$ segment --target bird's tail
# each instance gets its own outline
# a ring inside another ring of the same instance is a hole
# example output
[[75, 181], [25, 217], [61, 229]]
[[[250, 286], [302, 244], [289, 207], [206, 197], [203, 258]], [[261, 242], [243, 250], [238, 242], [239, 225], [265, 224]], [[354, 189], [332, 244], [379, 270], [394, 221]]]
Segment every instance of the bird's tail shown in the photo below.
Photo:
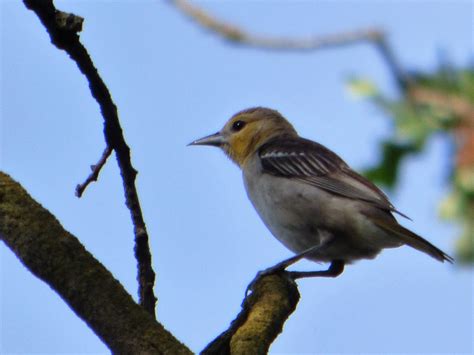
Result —
[[449, 261], [447, 262], [453, 263], [454, 259], [432, 244], [420, 236], [411, 231], [395, 222], [381, 220], [376, 218], [369, 217], [372, 221], [376, 225], [388, 233], [395, 236], [400, 239], [401, 242], [429, 255], [434, 258], [442, 262]]

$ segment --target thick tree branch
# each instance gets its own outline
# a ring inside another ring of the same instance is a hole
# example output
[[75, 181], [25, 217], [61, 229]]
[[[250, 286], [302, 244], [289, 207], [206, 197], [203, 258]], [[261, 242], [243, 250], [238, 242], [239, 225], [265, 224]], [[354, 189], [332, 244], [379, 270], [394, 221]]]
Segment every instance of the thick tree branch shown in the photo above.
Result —
[[140, 306], [135, 303], [132, 298], [106, 268], [95, 259], [74, 236], [66, 231], [52, 214], [31, 198], [21, 186], [7, 175], [0, 172], [0, 238], [32, 273], [45, 282], [56, 291], [78, 316], [84, 320], [89, 326], [115, 354], [190, 354], [191, 352], [158, 323]]
[[156, 298], [153, 291], [155, 274], [152, 268], [151, 257], [149, 246], [149, 239], [142, 213], [135, 183], [137, 172], [131, 163], [130, 150], [124, 138], [119, 121], [117, 109], [106, 86], [94, 65], [87, 51], [80, 41], [77, 33], [81, 26], [69, 26], [68, 24], [75, 23], [78, 17], [73, 15], [66, 16], [55, 8], [52, 0], [24, 0], [25, 5], [37, 15], [49, 33], [52, 43], [60, 49], [65, 50], [86, 77], [92, 94], [99, 104], [104, 120], [104, 133], [107, 146], [115, 151], [123, 182], [126, 204], [130, 211], [134, 227], [135, 241], [135, 254], [138, 264], [139, 299], [142, 306], [155, 317], [155, 310]]
[[[114, 353], [127, 354], [190, 354], [191, 352], [150, 316], [142, 307], [138, 306], [111, 273], [90, 254], [75, 237], [63, 229], [55, 217], [30, 197], [22, 187], [7, 175], [0, 172], [0, 237], [30, 271], [54, 289], [81, 319], [85, 321], [90, 327]], [[255, 283], [252, 293], [244, 300], [241, 311], [228, 330], [223, 333], [205, 348], [203, 354], [266, 354], [271, 344], [281, 331], [284, 323], [295, 309], [300, 297], [295, 282], [284, 272], [262, 278]]]
[[231, 324], [229, 328], [209, 344], [202, 352], [202, 354], [267, 354], [270, 346], [281, 331], [285, 322], [296, 308], [300, 296], [296, 284], [289, 276], [287, 272], [272, 275], [257, 279], [252, 292], [243, 302], [241, 311], [237, 317]]
[[[142, 307], [138, 306], [111, 273], [90, 254], [75, 237], [63, 229], [55, 217], [30, 197], [22, 187], [7, 175], [0, 172], [0, 238], [17, 256], [24, 265], [36, 276], [41, 279], [57, 292], [79, 317], [85, 321], [89, 326], [114, 353], [125, 354], [190, 354], [191, 352], [150, 316]], [[270, 346], [282, 329], [285, 322], [295, 309], [299, 299], [296, 283], [284, 272], [258, 279], [251, 294], [244, 300], [241, 311], [230, 327], [203, 350], [203, 354], [266, 354]]]
[[201, 26], [212, 31], [231, 43], [268, 50], [291, 51], [314, 51], [322, 49], [344, 46], [361, 43], [369, 43], [373, 44], [385, 62], [401, 90], [406, 89], [409, 83], [409, 77], [398, 62], [392, 50], [387, 41], [385, 33], [381, 30], [377, 28], [367, 28], [326, 35], [316, 35], [305, 38], [291, 38], [271, 37], [250, 33], [236, 26], [216, 18], [207, 12], [185, 0], [169, 0], [174, 6]]

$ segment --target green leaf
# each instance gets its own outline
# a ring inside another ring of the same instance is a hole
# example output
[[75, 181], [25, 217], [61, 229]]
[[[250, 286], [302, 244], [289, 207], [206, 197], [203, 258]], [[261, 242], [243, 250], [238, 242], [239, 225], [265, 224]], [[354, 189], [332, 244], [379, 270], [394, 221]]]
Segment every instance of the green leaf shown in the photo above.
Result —
[[393, 188], [397, 180], [400, 163], [405, 156], [418, 150], [413, 144], [402, 144], [391, 141], [385, 141], [381, 143], [382, 159], [375, 167], [365, 170], [364, 175], [371, 180], [381, 184], [389, 188]]

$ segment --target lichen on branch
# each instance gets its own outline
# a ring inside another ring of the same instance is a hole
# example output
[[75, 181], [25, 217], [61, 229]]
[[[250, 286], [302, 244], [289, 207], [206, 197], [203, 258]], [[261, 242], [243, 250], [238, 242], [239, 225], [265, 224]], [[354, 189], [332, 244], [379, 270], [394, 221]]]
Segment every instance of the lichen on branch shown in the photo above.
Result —
[[37, 202], [16, 182], [8, 175], [0, 172], [0, 238], [15, 254], [22, 263], [36, 276], [48, 284], [95, 333], [114, 353], [127, 354], [190, 354], [191, 352], [139, 305], [134, 302], [132, 298], [108, 270], [87, 251], [77, 238], [65, 230], [54, 216]]

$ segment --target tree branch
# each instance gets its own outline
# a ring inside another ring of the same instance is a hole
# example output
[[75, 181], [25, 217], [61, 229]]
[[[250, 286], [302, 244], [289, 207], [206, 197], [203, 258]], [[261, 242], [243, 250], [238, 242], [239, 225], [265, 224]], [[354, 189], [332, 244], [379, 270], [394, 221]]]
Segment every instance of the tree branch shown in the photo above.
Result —
[[57, 48], [65, 50], [88, 80], [90, 89], [93, 96], [99, 104], [104, 121], [104, 133], [107, 146], [115, 151], [123, 182], [126, 204], [130, 211], [134, 227], [135, 243], [135, 255], [138, 265], [139, 299], [142, 306], [155, 317], [156, 298], [153, 291], [155, 276], [152, 266], [148, 235], [143, 217], [135, 184], [135, 180], [137, 173], [131, 162], [130, 149], [125, 141], [119, 121], [117, 109], [106, 86], [94, 65], [86, 49], [81, 43], [77, 33], [81, 27], [67, 25], [76, 22], [77, 16], [69, 14], [65, 16], [58, 16], [65, 13], [56, 10], [52, 0], [24, 0], [26, 7], [35, 12], [49, 33], [52, 42]]
[[91, 166], [91, 173], [83, 183], [76, 186], [76, 195], [79, 199], [80, 198], [87, 187], [91, 182], [96, 181], [97, 181], [99, 174], [102, 168], [105, 164], [108, 158], [112, 152], [111, 148], [107, 146], [97, 164]]
[[[52, 214], [31, 198], [25, 190], [8, 175], [0, 172], [0, 238], [32, 273], [53, 288], [78, 316], [85, 321], [113, 353], [128, 354], [191, 354], [190, 350], [152, 318], [143, 308], [137, 305], [123, 287], [104, 266], [91, 255], [76, 238], [64, 229]], [[270, 346], [282, 329], [285, 322], [296, 308], [300, 296], [296, 283], [284, 272], [258, 279], [251, 294], [243, 301], [241, 311], [230, 327], [203, 350], [202, 354], [266, 354]]]
[[[30, 270], [52, 286], [110, 347], [112, 351], [122, 353], [185, 353], [190, 352], [157, 323], [139, 319], [140, 326], [128, 323], [123, 328], [128, 331], [124, 339], [113, 331], [119, 327], [121, 332], [124, 320], [119, 320], [117, 325], [115, 319], [103, 317], [99, 325], [95, 323], [95, 305], [89, 305], [84, 299], [99, 298], [103, 291], [107, 299], [97, 301], [106, 303], [103, 313], [115, 313], [123, 318], [138, 312], [136, 319], [144, 313], [141, 309], [123, 313], [121, 307], [128, 309], [133, 306], [113, 303], [109, 304], [108, 296], [113, 297], [112, 286], [100, 277], [93, 277], [104, 290], [81, 293], [91, 288], [87, 275], [95, 274], [94, 267], [77, 262], [75, 258], [83, 258], [82, 254], [70, 250], [80, 247], [69, 248], [71, 263], [64, 262], [64, 251], [59, 248], [64, 242], [56, 240], [61, 233], [80, 246], [86, 255], [101, 267], [101, 272], [109, 272], [87, 253], [77, 240], [65, 231], [50, 214], [39, 206], [57, 225], [54, 229], [49, 221], [39, 223], [47, 229], [32, 234], [42, 236], [32, 241], [40, 241], [47, 250], [53, 249], [47, 260], [54, 259], [53, 265], [61, 264], [57, 275], [42, 263], [43, 251], [38, 265], [28, 256], [34, 248], [25, 244], [26, 250], [18, 251], [15, 243], [9, 240], [11, 247]], [[124, 139], [118, 118], [117, 109], [104, 83], [100, 77], [86, 50], [80, 42], [77, 32], [81, 30], [76, 16], [57, 12], [51, 0], [24, 0], [27, 7], [35, 12], [49, 32], [53, 44], [67, 52], [88, 80], [92, 94], [99, 104], [105, 121], [104, 134], [108, 149], [115, 150], [124, 184], [126, 203], [130, 210], [135, 229], [136, 255], [139, 265], [140, 302], [153, 317], [156, 298], [153, 294], [154, 273], [151, 267], [151, 258], [148, 245], [148, 237], [141, 212], [135, 185], [136, 171], [131, 164], [129, 148]], [[255, 283], [252, 293], [244, 300], [241, 311], [230, 327], [203, 350], [204, 354], [266, 354], [273, 341], [282, 330], [284, 323], [295, 309], [299, 299], [296, 283], [284, 272], [262, 278]], [[182, 0], [174, 0], [175, 4], [194, 9], [194, 14], [199, 21], [222, 34], [227, 39], [251, 46], [272, 49], [312, 50], [358, 42], [381, 40], [381, 32], [369, 29], [328, 36], [317, 36], [302, 40], [280, 38], [276, 39], [254, 36], [215, 20]], [[107, 150], [84, 185], [96, 178], [108, 155]], [[60, 233], [52, 233], [54, 241], [49, 241], [48, 235], [56, 228]], [[113, 280], [127, 297], [131, 299], [118, 282]], [[17, 217], [19, 224], [23, 215], [22, 211]], [[75, 280], [73, 275], [79, 275], [80, 281]], [[46, 216], [41, 216], [37, 221], [42, 221]], [[0, 203], [3, 198], [0, 190]], [[77, 295], [79, 285], [81, 292]]]
[[405, 90], [408, 85], [410, 80], [407, 74], [400, 65], [386, 39], [386, 35], [382, 30], [375, 28], [368, 28], [349, 31], [334, 34], [320, 35], [316, 35], [305, 38], [293, 38], [267, 37], [256, 34], [250, 33], [238, 27], [217, 19], [207, 12], [185, 0], [169, 0], [174, 6], [201, 26], [219, 35], [226, 40], [232, 43], [268, 50], [291, 51], [314, 51], [322, 49], [344, 46], [361, 43], [372, 43], [379, 52], [393, 76], [400, 89]]
[[271, 275], [258, 279], [252, 289], [252, 293], [246, 297], [242, 305], [242, 309], [238, 316], [231, 324], [229, 328], [209, 344], [201, 353], [206, 355], [215, 354], [267, 354], [270, 346], [281, 331], [285, 322], [295, 309], [300, 297], [296, 284], [289, 276], [287, 272]]
[[367, 41], [373, 41], [384, 35], [379, 30], [370, 28], [323, 36], [313, 36], [306, 38], [277, 38], [261, 36], [257, 34], [250, 33], [236, 26], [229, 24], [214, 17], [207, 12], [185, 0], [170, 0], [171, 3], [190, 18], [200, 25], [218, 34], [225, 39], [235, 43], [270, 50], [288, 50], [311, 51], [327, 47], [332, 47]]
[[90, 327], [110, 349], [113, 353], [126, 354], [191, 354], [191, 352], [160, 324], [155, 321], [143, 308], [135, 303], [132, 298], [106, 268], [91, 255], [76, 238], [64, 229], [53, 215], [30, 197], [21, 186], [7, 175], [0, 172], [0, 238], [32, 273], [52, 287], [80, 318], [84, 320]]
[[392, 48], [389, 44], [385, 35], [383, 35], [373, 41], [374, 46], [378, 51], [391, 73], [396, 83], [401, 90], [404, 95], [406, 95], [406, 91], [410, 86], [412, 82], [411, 78], [398, 61], [398, 60]]

